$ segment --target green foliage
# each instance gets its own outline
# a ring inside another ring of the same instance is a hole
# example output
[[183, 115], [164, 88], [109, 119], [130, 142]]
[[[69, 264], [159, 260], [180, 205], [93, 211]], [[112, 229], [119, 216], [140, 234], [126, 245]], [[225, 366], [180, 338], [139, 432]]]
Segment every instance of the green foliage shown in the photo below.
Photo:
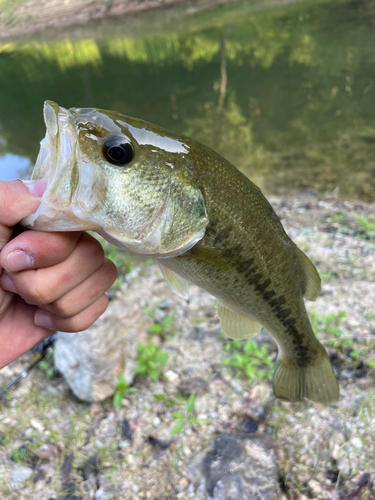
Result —
[[324, 332], [328, 334], [333, 335], [335, 338], [339, 338], [343, 336], [343, 332], [341, 331], [340, 326], [342, 319], [346, 317], [346, 312], [341, 310], [338, 314], [322, 315], [318, 315], [315, 309], [311, 307], [310, 314], [310, 318], [313, 329], [316, 334], [320, 332]]
[[12, 460], [18, 463], [28, 463], [32, 460], [33, 454], [29, 447], [23, 446], [25, 447], [18, 447], [12, 450], [10, 455]]
[[341, 329], [341, 322], [346, 316], [346, 312], [341, 310], [338, 314], [323, 315], [319, 316], [313, 307], [310, 311], [310, 317], [313, 329], [316, 334], [323, 333], [330, 337], [324, 343], [356, 361], [367, 353], [366, 349], [362, 348], [358, 348], [358, 346], [345, 330]]
[[121, 372], [118, 377], [117, 389], [113, 397], [113, 406], [116, 408], [120, 406], [122, 401], [126, 394], [137, 392], [137, 389], [128, 386], [128, 385], [123, 374]]
[[119, 286], [123, 281], [123, 276], [128, 273], [132, 270], [135, 257], [130, 253], [120, 249], [109, 243], [101, 237], [95, 236], [100, 242], [103, 248], [105, 253], [105, 257], [112, 261], [115, 264], [118, 271], [118, 276], [114, 284]]
[[149, 376], [153, 380], [157, 380], [160, 376], [163, 368], [166, 364], [168, 360], [169, 355], [167, 352], [163, 351], [150, 340], [146, 345], [138, 344], [138, 357], [139, 365], [136, 371], [136, 375], [142, 375]]
[[256, 378], [265, 378], [271, 380], [272, 378], [274, 365], [268, 353], [267, 344], [264, 343], [259, 346], [254, 340], [238, 341], [231, 340], [226, 342], [225, 341], [224, 350], [231, 352], [230, 358], [222, 358], [222, 363], [234, 370], [236, 378], [241, 377], [246, 377], [251, 384]]
[[51, 349], [46, 355], [44, 359], [43, 360], [39, 362], [38, 366], [45, 374], [47, 378], [51, 378], [53, 375], [54, 371], [53, 360], [51, 359], [53, 356], [53, 349]]
[[375, 220], [371, 220], [366, 216], [356, 216], [356, 221], [359, 227], [361, 236], [366, 239], [370, 240], [371, 242], [375, 242]]
[[162, 395], [154, 395], [154, 398], [158, 401], [163, 401], [167, 405], [179, 405], [179, 411], [175, 411], [171, 412], [172, 417], [177, 420], [176, 424], [171, 428], [170, 434], [173, 435], [180, 433], [185, 427], [188, 423], [201, 425], [206, 423], [205, 420], [198, 419], [195, 415], [195, 402], [196, 396], [193, 392], [189, 397], [185, 403], [183, 396], [180, 394], [175, 395], [178, 401], [172, 398]]
[[[173, 322], [175, 315], [173, 314], [169, 314], [163, 318], [159, 323], [155, 321], [153, 325], [148, 329], [148, 333], [152, 334], [153, 333], [159, 334], [163, 339], [168, 339], [172, 338], [175, 332], [175, 326]], [[150, 318], [154, 320], [155, 314], [155, 310], [144, 307], [143, 309]]]

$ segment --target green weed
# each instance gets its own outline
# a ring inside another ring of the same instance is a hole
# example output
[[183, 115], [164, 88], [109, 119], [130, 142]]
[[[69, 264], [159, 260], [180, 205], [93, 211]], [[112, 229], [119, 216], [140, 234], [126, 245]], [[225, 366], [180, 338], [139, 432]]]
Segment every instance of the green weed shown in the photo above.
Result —
[[[53, 375], [54, 371], [53, 360], [50, 359], [54, 356], [53, 355], [53, 349], [51, 349], [46, 355], [44, 359], [40, 361], [38, 365], [40, 369], [44, 372], [47, 378], [51, 378]], [[48, 362], [49, 358], [52, 362]]]
[[159, 401], [163, 401], [167, 405], [176, 405], [178, 404], [183, 407], [178, 411], [171, 412], [172, 417], [177, 420], [176, 424], [172, 428], [170, 432], [171, 435], [175, 435], [181, 432], [185, 427], [189, 423], [202, 425], [207, 421], [198, 419], [195, 415], [195, 404], [196, 394], [191, 394], [184, 405], [184, 399], [181, 394], [177, 394], [176, 397], [179, 400], [177, 401], [170, 397], [162, 395], [154, 395], [154, 398]]
[[358, 360], [368, 352], [364, 349], [358, 348], [358, 346], [350, 336], [346, 332], [341, 329], [341, 322], [346, 316], [346, 312], [341, 310], [338, 314], [324, 315], [319, 316], [313, 308], [310, 311], [310, 317], [313, 329], [315, 334], [324, 333], [332, 338], [327, 339], [324, 343], [356, 361]]
[[113, 406], [116, 408], [120, 406], [122, 401], [126, 394], [133, 393], [137, 392], [137, 389], [128, 386], [128, 385], [123, 374], [121, 373], [118, 377], [117, 389], [113, 397]]
[[[148, 333], [156, 333], [160, 335], [163, 339], [169, 339], [173, 337], [174, 333], [174, 326], [172, 322], [173, 322], [174, 318], [174, 314], [170, 314], [163, 318], [163, 319], [160, 323], [156, 323], [156, 322], [148, 329]], [[151, 316], [148, 311], [146, 311], [151, 318], [153, 319], [153, 315]]]
[[234, 370], [236, 378], [241, 377], [247, 378], [250, 384], [256, 378], [266, 378], [270, 380], [272, 379], [274, 364], [269, 356], [266, 343], [264, 343], [259, 346], [254, 340], [240, 341], [234, 341], [233, 340], [225, 342], [224, 350], [232, 352], [230, 358], [222, 358], [222, 363]]
[[163, 351], [150, 340], [146, 345], [138, 344], [138, 357], [139, 365], [136, 371], [136, 375], [142, 375], [149, 376], [153, 380], [157, 380], [160, 376], [163, 368], [166, 364], [168, 360], [169, 355], [167, 352]]
[[356, 216], [355, 219], [358, 226], [360, 230], [360, 235], [364, 238], [370, 241], [375, 242], [375, 220], [369, 219], [369, 217], [361, 215], [362, 216]]
[[105, 257], [112, 261], [116, 266], [118, 270], [118, 276], [114, 284], [115, 285], [121, 285], [123, 281], [123, 276], [129, 273], [133, 269], [134, 263], [137, 257], [124, 250], [122, 250], [109, 243], [103, 238], [97, 235], [92, 235], [96, 237], [102, 246], [105, 254]]

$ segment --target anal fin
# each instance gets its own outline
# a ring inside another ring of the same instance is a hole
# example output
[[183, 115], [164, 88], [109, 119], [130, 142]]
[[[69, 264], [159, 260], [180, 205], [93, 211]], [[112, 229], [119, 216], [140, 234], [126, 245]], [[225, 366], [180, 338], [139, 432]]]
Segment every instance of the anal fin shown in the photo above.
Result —
[[233, 339], [238, 340], [255, 336], [260, 332], [261, 326], [256, 319], [248, 316], [245, 316], [227, 307], [221, 303], [218, 304], [218, 315], [220, 319], [222, 329], [227, 336]]
[[161, 271], [169, 287], [180, 296], [185, 299], [187, 299], [189, 295], [189, 286], [187, 281], [175, 272], [159, 263], [158, 263]]

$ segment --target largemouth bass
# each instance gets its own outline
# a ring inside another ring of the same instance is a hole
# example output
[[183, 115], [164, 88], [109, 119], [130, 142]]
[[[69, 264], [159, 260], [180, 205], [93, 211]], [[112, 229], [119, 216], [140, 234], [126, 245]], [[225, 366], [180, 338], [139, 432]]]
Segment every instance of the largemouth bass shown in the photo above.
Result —
[[304, 304], [304, 298], [314, 301], [320, 290], [320, 278], [314, 266], [302, 251], [290, 240], [277, 216], [259, 188], [222, 157], [209, 148], [189, 138], [175, 134], [141, 120], [94, 108], [63, 108], [48, 100], [43, 108], [47, 131], [31, 179], [48, 179], [48, 184], [38, 211], [23, 221], [24, 226], [43, 231], [95, 230], [111, 243], [134, 253], [154, 258], [171, 288], [184, 298], [188, 297], [190, 281], [218, 299], [218, 313], [223, 331], [231, 338], [240, 339], [255, 336], [263, 325], [273, 336], [279, 349], [273, 383], [274, 395], [285, 400], [296, 401], [306, 398], [325, 404], [338, 399], [339, 391], [336, 379], [325, 350], [314, 335]]

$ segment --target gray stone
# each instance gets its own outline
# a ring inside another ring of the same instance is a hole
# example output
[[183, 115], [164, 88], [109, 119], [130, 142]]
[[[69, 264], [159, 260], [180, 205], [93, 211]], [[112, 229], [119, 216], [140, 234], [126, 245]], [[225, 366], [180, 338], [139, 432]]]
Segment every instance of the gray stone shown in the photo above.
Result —
[[128, 385], [132, 382], [138, 364], [137, 355], [137, 346], [139, 342], [146, 342], [148, 329], [153, 322], [139, 306], [139, 296], [130, 294], [123, 298], [111, 301], [105, 313], [87, 330], [77, 334], [59, 333], [55, 346], [54, 355], [55, 366], [64, 376], [67, 383], [76, 396], [83, 401], [96, 402], [104, 400], [115, 392], [119, 374], [123, 373]]
[[222, 434], [216, 440], [213, 448], [194, 458], [189, 467], [190, 479], [199, 492], [199, 498], [203, 500], [257, 500], [261, 498], [265, 500], [279, 500], [281, 495], [278, 472], [276, 464], [276, 451], [272, 439], [268, 436], [252, 436], [242, 433], [237, 434]]
[[11, 484], [13, 488], [17, 488], [27, 481], [31, 476], [33, 472], [30, 468], [22, 466], [19, 466], [14, 468], [11, 472]]
[[115, 498], [116, 496], [116, 492], [113, 487], [109, 485], [104, 485], [106, 486], [102, 486], [96, 491], [95, 496], [95, 500], [111, 500]]

